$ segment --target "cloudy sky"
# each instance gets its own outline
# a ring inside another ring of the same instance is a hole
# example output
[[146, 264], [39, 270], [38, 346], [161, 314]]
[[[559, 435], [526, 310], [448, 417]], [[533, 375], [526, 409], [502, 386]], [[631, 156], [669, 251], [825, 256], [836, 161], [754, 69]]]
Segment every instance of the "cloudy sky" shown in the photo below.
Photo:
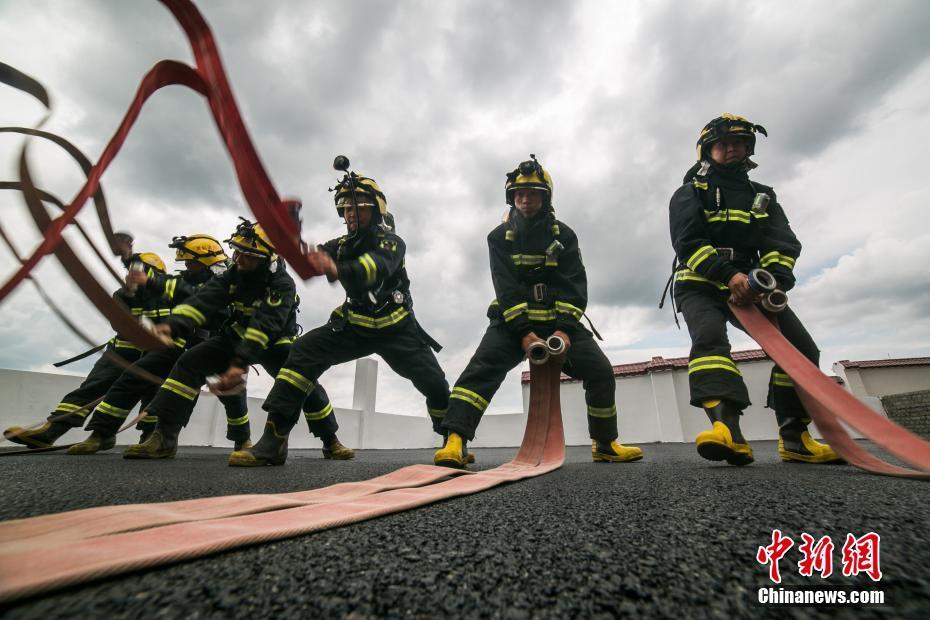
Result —
[[[690, 340], [656, 304], [673, 258], [668, 231], [668, 200], [694, 158], [694, 142], [702, 125], [722, 112], [735, 112], [767, 127], [770, 138], [759, 138], [754, 179], [774, 186], [804, 248], [791, 303], [823, 350], [822, 369], [839, 360], [930, 355], [930, 231], [926, 227], [930, 196], [930, 3], [915, 1], [780, 2], [420, 1], [285, 1], [265, 3], [198, 0], [198, 6], [213, 29], [245, 122], [279, 193], [303, 198], [306, 239], [319, 243], [342, 231], [327, 189], [338, 179], [330, 164], [337, 153], [349, 156], [355, 169], [379, 181], [408, 246], [407, 264], [420, 321], [445, 347], [438, 357], [451, 383], [459, 376], [486, 327], [486, 306], [492, 295], [484, 237], [504, 213], [503, 175], [533, 152], [554, 177], [556, 213], [579, 234], [589, 278], [590, 311], [613, 363], [687, 354]], [[70, 139], [96, 160], [119, 122], [145, 72], [161, 58], [193, 62], [187, 41], [169, 12], [155, 0], [0, 1], [1, 59], [43, 82], [52, 96], [53, 114], [46, 128]], [[134, 231], [139, 249], [167, 254], [172, 235], [206, 232], [224, 239], [247, 209], [204, 100], [175, 86], [154, 95], [103, 181], [115, 228]], [[51, 363], [85, 349], [24, 284], [0, 308], [0, 367], [49, 370]], [[101, 342], [109, 336], [107, 327], [51, 257], [36, 272], [57, 301]], [[83, 181], [77, 167], [53, 147], [35, 141], [28, 152], [39, 186], [69, 200]], [[320, 325], [342, 300], [342, 290], [318, 279], [300, 283], [302, 325]], [[379, 410], [422, 413], [422, 397], [381, 364]], [[0, 125], [35, 125], [44, 113], [34, 99], [0, 86]], [[2, 221], [24, 252], [39, 240], [17, 194], [1, 193]], [[351, 406], [352, 364], [331, 370], [323, 379], [337, 406]], [[21, 136], [0, 135], [0, 178], [14, 180]], [[492, 412], [520, 409], [519, 374], [513, 372], [492, 406]], [[91, 207], [79, 218], [102, 241]], [[11, 274], [15, 260], [0, 249], [2, 273]], [[743, 335], [733, 334], [736, 349], [755, 346]], [[268, 384], [264, 375], [252, 384], [256, 393]], [[68, 369], [87, 372], [89, 362]]]

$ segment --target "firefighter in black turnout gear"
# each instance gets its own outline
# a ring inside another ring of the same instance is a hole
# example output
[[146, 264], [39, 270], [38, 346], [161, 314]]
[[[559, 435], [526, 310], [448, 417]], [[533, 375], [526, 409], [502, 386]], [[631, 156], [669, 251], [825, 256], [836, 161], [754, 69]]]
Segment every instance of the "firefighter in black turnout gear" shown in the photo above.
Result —
[[[759, 297], [749, 285], [748, 271], [758, 266], [770, 272], [783, 292], [791, 289], [795, 283], [793, 268], [802, 249], [772, 188], [749, 180], [748, 172], [757, 166], [751, 159], [756, 141], [756, 133], [767, 134], [764, 128], [736, 115], [724, 114], [704, 126], [697, 143], [697, 163], [685, 174], [684, 185], [675, 192], [670, 203], [671, 238], [677, 257], [673, 296], [687, 323], [692, 341], [689, 363], [690, 404], [704, 409], [713, 427], [696, 436], [697, 451], [705, 458], [742, 466], [753, 462], [752, 450], [738, 427], [741, 411], [751, 404], [741, 373], [733, 360], [726, 329], [727, 320], [739, 327], [728, 305], [728, 299], [739, 306], [755, 302]], [[807, 430], [810, 420], [799, 399], [790, 377], [776, 365], [771, 372], [767, 406], [774, 409], [780, 435], [778, 450], [782, 460], [809, 463], [827, 463], [841, 461], [830, 447], [813, 439]], [[785, 337], [816, 366], [820, 360], [818, 348], [795, 314], [788, 308], [778, 314], [778, 324]]]
[[615, 381], [611, 364], [586, 328], [580, 322], [587, 305], [587, 279], [576, 235], [568, 226], [555, 218], [552, 202], [553, 184], [550, 176], [531, 155], [531, 160], [523, 162], [507, 176], [505, 187], [506, 200], [510, 208], [503, 222], [488, 234], [491, 274], [496, 296], [488, 311], [490, 323], [478, 348], [452, 390], [449, 411], [443, 424], [448, 433], [444, 447], [435, 453], [434, 462], [439, 465], [461, 468], [469, 461], [466, 442], [472, 440], [481, 418], [508, 371], [521, 362], [529, 346], [552, 335], [560, 336], [568, 346], [564, 373], [584, 381], [589, 431], [592, 441], [592, 456], [595, 462], [624, 462], [640, 460], [643, 452], [638, 448], [622, 446], [618, 441], [618, 421], [615, 400]]
[[[197, 330], [205, 328], [213, 317], [229, 308], [231, 314], [218, 334], [212, 336], [183, 353], [148, 407], [149, 414], [158, 418], [157, 427], [146, 442], [127, 448], [125, 458], [155, 459], [171, 458], [175, 455], [179, 431], [188, 421], [200, 390], [208, 376], [222, 373], [210, 388], [216, 392], [234, 394], [243, 389], [249, 365], [260, 364], [270, 373], [276, 374], [286, 359], [298, 330], [296, 319], [298, 301], [294, 282], [261, 226], [243, 220], [227, 243], [232, 247], [234, 264], [224, 273], [212, 278], [182, 304], [175, 306], [170, 317], [156, 328], [167, 338], [190, 338], [196, 336]], [[327, 444], [336, 448], [335, 458], [351, 458], [352, 453], [338, 442], [336, 435], [338, 427], [332, 407], [322, 386], [318, 386], [296, 405], [297, 415], [302, 405], [311, 431]]]
[[432, 350], [441, 348], [423, 330], [414, 317], [408, 277], [404, 264], [405, 243], [393, 230], [393, 220], [387, 210], [385, 197], [374, 180], [349, 172], [335, 188], [336, 210], [344, 218], [348, 233], [319, 247], [318, 257], [330, 282], [339, 281], [347, 293], [345, 302], [334, 310], [328, 322], [302, 336], [295, 342], [288, 359], [276, 377], [274, 385], [262, 407], [269, 413], [264, 433], [253, 449], [234, 453], [229, 464], [247, 467], [284, 464], [287, 454], [287, 437], [296, 421], [295, 407], [314, 386], [319, 377], [331, 366], [377, 353], [398, 374], [412, 381], [416, 389], [426, 397], [426, 406], [436, 432], [442, 433], [440, 425], [448, 406], [449, 390], [445, 376]]
[[[43, 426], [34, 430], [26, 430], [20, 427], [13, 427], [6, 430], [3, 435], [11, 441], [34, 449], [49, 447], [70, 429], [82, 427], [92, 409], [92, 403], [105, 395], [126, 369], [143, 357], [143, 351], [118, 332], [106, 345], [103, 353], [79, 387], [62, 398]], [[123, 264], [128, 267], [127, 283], [112, 295], [135, 317], [156, 323], [163, 319], [170, 311], [170, 304], [157, 293], [130, 283], [133, 272], [143, 272], [149, 277], [161, 276], [165, 270], [165, 264], [157, 254], [149, 252], [135, 254], [131, 253], [131, 237], [123, 233], [119, 234], [126, 239], [127, 254], [122, 257]]]
[[[228, 259], [219, 242], [209, 235], [196, 234], [189, 236], [175, 237], [169, 247], [176, 250], [175, 260], [184, 262], [185, 270], [176, 276], [155, 273], [152, 277], [142, 271], [130, 272], [130, 281], [154, 294], [159, 294], [173, 306], [182, 303], [216, 275], [224, 273], [228, 266]], [[147, 377], [126, 370], [111, 387], [96, 408], [86, 428], [92, 432], [90, 437], [68, 449], [68, 455], [87, 455], [112, 448], [119, 428], [135, 405], [140, 403], [143, 410], [160, 388]], [[172, 346], [161, 350], [147, 352], [133, 366], [163, 380], [167, 377], [184, 350], [198, 344], [222, 326], [229, 313], [225, 311], [216, 314], [205, 327], [196, 331], [191, 339], [176, 338]], [[248, 444], [250, 436], [246, 395], [244, 390], [237, 394], [219, 395], [227, 416], [227, 438], [235, 442], [235, 448], [240, 449]], [[139, 443], [144, 443], [155, 427], [158, 418], [146, 414], [136, 427], [144, 433]], [[170, 311], [162, 308], [165, 317]]]

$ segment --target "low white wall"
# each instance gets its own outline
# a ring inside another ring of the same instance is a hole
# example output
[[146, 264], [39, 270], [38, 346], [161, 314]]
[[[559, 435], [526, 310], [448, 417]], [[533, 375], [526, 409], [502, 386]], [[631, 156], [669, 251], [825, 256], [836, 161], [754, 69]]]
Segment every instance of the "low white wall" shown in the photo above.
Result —
[[835, 372], [844, 377], [845, 383], [853, 394], [859, 398], [870, 397], [878, 398], [889, 395], [898, 394], [930, 389], [930, 365], [885, 367], [851, 367], [847, 368], [838, 363], [833, 366]]
[[[665, 370], [643, 375], [617, 379], [617, 398], [621, 441], [629, 443], [672, 442], [691, 442], [696, 434], [709, 426], [703, 411], [689, 404], [687, 370]], [[371, 359], [357, 360], [352, 408], [335, 407], [340, 427], [339, 436], [344, 443], [355, 448], [409, 449], [439, 446], [441, 440], [432, 431], [427, 415], [409, 416], [376, 412], [378, 362]], [[0, 369], [0, 396], [4, 404], [0, 412], [0, 426], [39, 424], [64, 395], [78, 386], [83, 378], [78, 376]], [[745, 411], [741, 426], [748, 440], [777, 439], [774, 412], [764, 407], [771, 361], [754, 361], [739, 364], [754, 404]], [[225, 438], [225, 413], [217, 398], [206, 392], [201, 395], [190, 423], [181, 436], [182, 445], [230, 446]], [[519, 445], [522, 440], [529, 398], [529, 385], [523, 385], [523, 411], [511, 414], [487, 414], [479, 427], [473, 447], [507, 447]], [[562, 383], [561, 399], [567, 445], [589, 445], [584, 393], [580, 382]], [[249, 410], [253, 439], [260, 437], [266, 416], [261, 407], [262, 399], [249, 397]], [[320, 442], [309, 434], [302, 420], [289, 439], [293, 448], [320, 448]], [[135, 443], [139, 436], [131, 430], [119, 435], [119, 444]], [[63, 441], [76, 441], [85, 436], [82, 431], [69, 431]]]

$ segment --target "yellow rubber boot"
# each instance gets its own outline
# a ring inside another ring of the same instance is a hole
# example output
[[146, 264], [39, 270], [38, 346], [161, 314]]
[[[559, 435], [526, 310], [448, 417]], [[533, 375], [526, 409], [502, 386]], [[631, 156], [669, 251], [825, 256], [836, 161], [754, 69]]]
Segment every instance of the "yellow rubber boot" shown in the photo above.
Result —
[[739, 428], [739, 417], [742, 412], [732, 405], [718, 400], [703, 402], [705, 411], [712, 422], [712, 428], [698, 434], [695, 440], [698, 454], [707, 460], [718, 461], [725, 461], [731, 465], [740, 466], [751, 464], [754, 460], [752, 449], [743, 437]]
[[288, 452], [288, 435], [278, 433], [274, 423], [269, 421], [265, 425], [263, 435], [255, 446], [244, 447], [231, 453], [228, 460], [228, 465], [235, 467], [259, 467], [267, 465], [278, 466], [285, 464]]
[[354, 450], [345, 446], [334, 436], [329, 442], [325, 443], [322, 452], [324, 459], [339, 460], [350, 460], [354, 458], [355, 454]]
[[450, 432], [443, 447], [434, 454], [434, 461], [435, 465], [461, 469], [466, 465], [467, 454], [465, 451], [465, 442], [459, 434], [454, 432]]
[[250, 439], [247, 439], [243, 441], [238, 441], [234, 442], [234, 452], [244, 450], [253, 447], [253, 444]]
[[18, 426], [10, 427], [4, 431], [4, 438], [14, 443], [26, 446], [31, 449], [36, 449], [52, 447], [55, 441], [73, 427], [69, 425], [61, 422], [53, 421], [49, 421], [44, 423], [41, 427], [31, 430]]
[[798, 417], [777, 416], [779, 421], [779, 431], [778, 454], [784, 462], [796, 462], [812, 464], [832, 464], [846, 462], [828, 445], [817, 441], [808, 433], [807, 426], [809, 420]]
[[637, 447], [630, 447], [624, 446], [615, 440], [610, 442], [604, 442], [592, 440], [592, 457], [594, 462], [632, 462], [641, 460], [643, 457], [643, 453], [641, 449]]
[[173, 459], [176, 455], [178, 443], [178, 437], [181, 426], [160, 426], [155, 429], [144, 443], [129, 446], [123, 453], [123, 459], [155, 460], [160, 459]]
[[115, 436], [110, 436], [104, 435], [95, 430], [87, 439], [70, 447], [66, 453], [70, 455], [91, 455], [101, 451], [112, 449], [115, 446], [116, 440]]

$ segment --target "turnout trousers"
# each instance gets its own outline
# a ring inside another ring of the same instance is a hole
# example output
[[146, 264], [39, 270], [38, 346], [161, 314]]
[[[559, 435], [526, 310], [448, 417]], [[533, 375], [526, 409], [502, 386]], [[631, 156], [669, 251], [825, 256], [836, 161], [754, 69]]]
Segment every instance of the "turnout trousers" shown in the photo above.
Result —
[[418, 324], [411, 316], [394, 325], [380, 329], [361, 328], [348, 324], [342, 325], [332, 321], [303, 335], [294, 343], [287, 361], [277, 375], [272, 389], [265, 401], [263, 407], [279, 433], [288, 433], [297, 421], [296, 406], [307, 393], [318, 387], [315, 382], [331, 366], [377, 353], [398, 375], [410, 380], [418, 391], [425, 396], [427, 409], [435, 433], [442, 434], [441, 424], [449, 404], [449, 388], [444, 373]]
[[84, 406], [103, 396], [120, 377], [126, 368], [138, 360], [143, 355], [143, 351], [134, 347], [117, 346], [112, 342], [106, 346], [103, 354], [96, 362], [88, 375], [78, 388], [64, 396], [48, 418], [77, 428], [82, 426], [92, 410]]
[[[175, 364], [185, 351], [176, 347], [146, 353], [117, 379], [107, 392], [103, 400], [95, 409], [86, 429], [110, 436], [115, 435], [135, 405], [141, 403], [141, 409], [145, 408], [158, 391], [160, 384], [155, 384], [147, 378], [134, 373], [132, 369], [139, 369], [157, 377], [163, 382], [168, 376]], [[247, 413], [247, 400], [244, 390], [241, 394], [217, 396], [225, 407], [227, 422], [227, 439], [238, 441], [248, 439], [250, 435]], [[137, 425], [137, 429], [144, 431], [154, 430], [157, 420], [157, 416], [147, 414]]]
[[[727, 334], [727, 321], [743, 330], [727, 304], [729, 294], [723, 291], [676, 287], [676, 301], [688, 327], [692, 342], [689, 360], [690, 403], [700, 409], [704, 401], [717, 399], [729, 401], [741, 409], [748, 407], [751, 403], [743, 378], [731, 355], [731, 347]], [[787, 417], [808, 418], [790, 378], [779, 366], [775, 365], [770, 375], [767, 403], [778, 414]], [[819, 349], [798, 318], [789, 307], [777, 315], [777, 324], [785, 338], [815, 365], [819, 364]]]
[[[452, 390], [449, 409], [443, 426], [448, 431], [456, 432], [466, 440], [473, 440], [482, 416], [508, 372], [524, 359], [520, 337], [512, 333], [503, 324], [492, 324], [487, 329], [476, 351]], [[592, 439], [608, 443], [618, 438], [618, 422], [615, 394], [616, 385], [612, 365], [587, 330], [580, 326], [567, 334], [571, 340], [563, 372], [571, 377], [583, 380], [589, 432]], [[542, 338], [548, 337], [556, 328], [535, 326], [533, 332]]]
[[[167, 378], [148, 405], [149, 414], [156, 417], [161, 425], [185, 426], [190, 418], [198, 395], [208, 376], [221, 373], [228, 369], [239, 340], [236, 335], [222, 334], [210, 338], [185, 351], [178, 359]], [[302, 406], [311, 433], [322, 438], [335, 435], [338, 429], [335, 415], [326, 393], [321, 385], [315, 388], [294, 404], [294, 417], [298, 416]], [[268, 347], [259, 361], [262, 367], [271, 375], [276, 375], [288, 357], [292, 346], [291, 342], [279, 342]], [[228, 438], [238, 442], [249, 438], [248, 415], [246, 411], [238, 422], [244, 432]], [[228, 423], [230, 431], [236, 426]]]

